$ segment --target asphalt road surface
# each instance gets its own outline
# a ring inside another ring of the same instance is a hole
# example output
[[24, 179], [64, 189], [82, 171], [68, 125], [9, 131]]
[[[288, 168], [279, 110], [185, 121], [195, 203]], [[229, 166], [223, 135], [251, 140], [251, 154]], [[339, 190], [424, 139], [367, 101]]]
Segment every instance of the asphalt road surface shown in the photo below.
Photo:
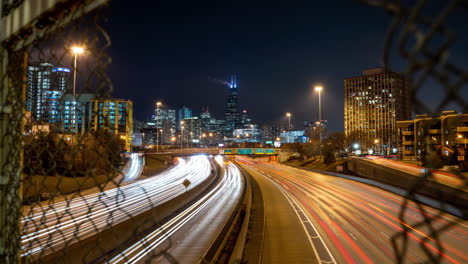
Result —
[[[281, 263], [304, 263], [298, 255], [304, 256], [309, 253], [310, 258], [325, 263], [397, 263], [399, 259], [404, 259], [403, 263], [446, 263], [468, 263], [468, 229], [465, 221], [457, 217], [444, 213], [432, 208], [405, 201], [402, 197], [383, 190], [350, 180], [302, 170], [275, 163], [242, 157], [237, 157], [243, 167], [250, 171], [258, 181], [265, 199], [266, 228], [262, 263], [286, 261]], [[314, 246], [308, 246], [307, 240], [311, 240]], [[268, 234], [268, 229], [275, 229], [274, 233]], [[395, 243], [396, 249], [392, 246], [392, 239]], [[284, 200], [289, 200], [289, 205], [285, 204]], [[288, 237], [280, 232], [288, 233]], [[300, 218], [301, 222], [296, 221]]]

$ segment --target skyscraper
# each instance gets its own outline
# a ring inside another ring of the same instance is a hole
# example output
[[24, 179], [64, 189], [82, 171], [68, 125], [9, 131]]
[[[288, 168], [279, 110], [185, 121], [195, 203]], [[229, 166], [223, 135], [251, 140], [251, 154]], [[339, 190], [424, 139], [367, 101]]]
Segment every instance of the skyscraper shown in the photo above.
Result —
[[234, 129], [240, 122], [240, 117], [238, 107], [238, 91], [237, 84], [235, 76], [231, 76], [231, 81], [229, 84], [229, 94], [226, 103], [225, 119], [226, 125], [226, 134], [228, 137], [232, 137], [232, 133]]
[[37, 65], [32, 65], [28, 67], [28, 84], [26, 102], [26, 109], [31, 112], [31, 116], [36, 120], [53, 124], [57, 127], [60, 127], [62, 107], [62, 98], [69, 87], [70, 69], [59, 67], [55, 67], [49, 63], [41, 63]]
[[185, 106], [178, 110], [178, 121], [177, 119], [178, 126], [179, 131], [181, 128], [180, 121], [184, 120], [184, 119], [192, 117], [192, 110], [189, 108]]
[[376, 147], [374, 142], [391, 147], [395, 147], [397, 142], [396, 135], [396, 120], [408, 120], [411, 114], [410, 110], [407, 83], [404, 77], [400, 74], [388, 71], [382, 68], [363, 70], [363, 76], [353, 77], [344, 79], [345, 96], [344, 101], [345, 121], [345, 131], [346, 135], [352, 138], [360, 149], [365, 151]]

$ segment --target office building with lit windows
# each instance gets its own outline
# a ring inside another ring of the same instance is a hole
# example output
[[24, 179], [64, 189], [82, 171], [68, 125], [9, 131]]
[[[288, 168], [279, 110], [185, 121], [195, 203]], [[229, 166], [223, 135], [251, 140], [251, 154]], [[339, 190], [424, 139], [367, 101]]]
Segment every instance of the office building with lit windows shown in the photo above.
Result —
[[133, 102], [130, 100], [109, 98], [107, 99], [92, 99], [90, 105], [92, 110], [91, 119], [91, 129], [95, 130], [104, 129], [117, 136], [125, 142], [125, 150], [130, 152], [130, 147], [132, 143], [133, 135]]
[[64, 94], [69, 90], [70, 78], [70, 69], [61, 67], [55, 67], [49, 63], [41, 63], [36, 65], [30, 65], [28, 68], [26, 100], [26, 110], [30, 112], [33, 119], [38, 122], [45, 122], [51, 124], [56, 129], [61, 128], [62, 102]]
[[73, 94], [66, 94], [63, 98], [62, 112], [61, 119], [61, 125], [60, 132], [67, 134], [84, 133], [90, 126], [89, 121], [90, 119], [91, 109], [90, 105], [92, 100], [95, 98], [95, 94], [76, 94], [74, 97]]
[[389, 71], [383, 68], [368, 69], [364, 71], [362, 76], [346, 78], [344, 80], [344, 118], [345, 134], [355, 141], [353, 145], [360, 149], [365, 153], [369, 150], [373, 152], [381, 150], [387, 150], [387, 155], [390, 150], [395, 149], [397, 144], [396, 129], [396, 121], [410, 119], [411, 115], [407, 82], [401, 74]]

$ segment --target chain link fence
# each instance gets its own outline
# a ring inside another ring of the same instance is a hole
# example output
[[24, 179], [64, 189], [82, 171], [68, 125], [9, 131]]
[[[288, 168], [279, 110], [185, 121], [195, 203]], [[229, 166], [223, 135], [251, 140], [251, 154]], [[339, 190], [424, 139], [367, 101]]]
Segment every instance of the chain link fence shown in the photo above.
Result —
[[[454, 18], [461, 18], [465, 22], [468, 15], [468, 1], [464, 0], [430, 1], [423, 0], [411, 1], [387, 0], [363, 0], [367, 4], [385, 10], [392, 18], [384, 44], [383, 65], [390, 70], [393, 62], [400, 61], [405, 65], [404, 73], [409, 82], [410, 95], [414, 113], [432, 116], [440, 116], [442, 111], [457, 108], [464, 113], [468, 113], [468, 69], [454, 63], [453, 59], [459, 56], [454, 48], [455, 44], [466, 47], [466, 43], [461, 43], [463, 31], [457, 31], [455, 26], [463, 26], [454, 22]], [[416, 201], [420, 216], [422, 220], [413, 224], [413, 228], [427, 230], [428, 235], [421, 240], [419, 245], [425, 253], [429, 263], [441, 263], [445, 251], [442, 238], [454, 229], [460, 222], [453, 220], [447, 220], [447, 214], [442, 212], [448, 210], [448, 205], [442, 202], [438, 205], [443, 210], [435, 216], [431, 218], [417, 192], [428, 181], [438, 181], [430, 169], [439, 166], [428, 160], [426, 164], [427, 168], [415, 184], [408, 189], [402, 206], [399, 213], [400, 226], [402, 231], [392, 235], [392, 243], [397, 263], [407, 263], [408, 249], [411, 242], [410, 237], [415, 231], [404, 224], [408, 221], [407, 206], [411, 201]], [[458, 177], [463, 183], [460, 188], [467, 191], [468, 181], [466, 174], [456, 173]], [[422, 98], [427, 98], [426, 92], [432, 93], [435, 100], [438, 94], [443, 95], [434, 103], [429, 104]], [[462, 222], [468, 218], [467, 207], [461, 208]], [[425, 133], [430, 129], [434, 122], [426, 122], [423, 129]], [[439, 193], [439, 201], [444, 201], [444, 195]], [[443, 225], [438, 224], [439, 220], [446, 223]], [[429, 248], [437, 248], [436, 252]]]
[[[0, 208], [1, 221], [0, 260], [4, 263], [17, 263], [19, 258], [23, 261], [44, 263], [105, 262], [121, 247], [138, 238], [140, 234], [158, 225], [161, 216], [152, 212], [135, 219], [136, 213], [128, 208], [126, 196], [127, 185], [123, 181], [123, 174], [132, 158], [120, 154], [127, 149], [132, 123], [128, 120], [113, 120], [111, 111], [103, 110], [102, 105], [114, 103], [114, 112], [123, 112], [131, 119], [131, 102], [112, 98], [112, 83], [105, 69], [112, 60], [107, 54], [111, 41], [105, 29], [107, 0], [55, 1], [52, 8], [41, 9], [39, 4], [44, 1], [5, 0], [1, 2], [1, 16], [4, 21], [16, 12], [27, 12], [22, 8], [26, 2], [40, 11], [28, 21], [23, 17], [17, 21], [27, 21], [20, 28], [8, 23], [8, 31], [1, 35], [0, 60], [0, 139], [1, 143]], [[468, 114], [468, 71], [450, 61], [451, 47], [458, 37], [453, 29], [445, 23], [456, 11], [468, 16], [468, 0], [446, 1], [435, 17], [424, 14], [427, 1], [421, 0], [413, 2], [385, 0], [364, 0], [370, 5], [384, 9], [393, 17], [385, 43], [383, 64], [391, 69], [390, 60], [395, 49], [406, 64], [405, 73], [410, 82], [410, 94], [415, 113], [437, 115], [448, 106], [457, 106]], [[432, 263], [440, 263], [444, 250], [440, 237], [458, 223], [451, 221], [442, 226], [434, 224], [436, 220], [444, 218], [444, 212], [431, 218], [419, 202], [422, 221], [412, 227], [428, 229], [431, 240], [426, 236], [420, 244]], [[409, 241], [408, 236], [413, 230], [402, 224], [403, 231], [394, 235], [392, 240], [397, 262], [404, 264]], [[437, 80], [437, 86], [444, 95], [434, 107], [428, 106], [420, 97], [426, 81], [431, 78]], [[418, 183], [408, 190], [405, 202], [419, 201], [416, 190], [433, 176], [428, 169]], [[154, 208], [157, 202], [150, 193], [143, 193], [141, 207]], [[150, 253], [150, 258], [165, 257], [169, 262], [173, 261], [169, 253], [171, 241], [164, 250]], [[399, 219], [404, 223], [406, 206], [402, 205]], [[427, 246], [435, 246], [440, 254], [435, 256]], [[459, 175], [466, 187], [466, 176]], [[441, 44], [434, 48], [433, 40]], [[77, 45], [84, 50], [73, 50]], [[145, 190], [137, 186], [139, 192]], [[462, 212], [466, 220], [466, 210]]]
[[[106, 71], [111, 61], [107, 51], [112, 42], [105, 29], [109, 0], [57, 1], [1, 1], [2, 32], [0, 53], [1, 121], [1, 161], [0, 190], [1, 208], [0, 263], [79, 263], [104, 262], [129, 240], [135, 239], [148, 228], [157, 226], [163, 216], [153, 210], [160, 201], [155, 200], [156, 196], [140, 185], [125, 183], [125, 175], [139, 169], [131, 167], [142, 162], [139, 155], [122, 154], [129, 150], [132, 134], [132, 101], [113, 98], [113, 85]], [[131, 195], [140, 192], [138, 199]], [[153, 253], [153, 258], [163, 253]]]

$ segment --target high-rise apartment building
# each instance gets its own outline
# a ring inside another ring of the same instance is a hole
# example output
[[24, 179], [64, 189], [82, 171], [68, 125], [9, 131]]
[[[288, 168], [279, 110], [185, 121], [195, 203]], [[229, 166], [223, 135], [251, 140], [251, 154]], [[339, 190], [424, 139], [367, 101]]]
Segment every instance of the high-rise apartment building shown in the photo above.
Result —
[[76, 94], [74, 97], [73, 94], [66, 94], [63, 98], [62, 112], [61, 117], [61, 125], [60, 132], [73, 134], [76, 133], [82, 133], [90, 127], [90, 118], [91, 111], [90, 107], [91, 101], [95, 98], [95, 94]]
[[59, 67], [55, 67], [49, 63], [41, 63], [37, 65], [32, 65], [28, 67], [28, 83], [26, 99], [26, 109], [31, 112], [31, 115], [35, 121], [47, 122], [57, 127], [61, 127], [62, 101], [63, 97], [69, 88], [70, 78], [70, 69]]
[[178, 113], [177, 126], [179, 130], [181, 129], [181, 125], [180, 122], [187, 118], [193, 117], [192, 116], [192, 110], [189, 108], [184, 106], [178, 110]]
[[93, 99], [91, 102], [92, 116], [91, 123], [91, 127], [93, 130], [104, 129], [117, 136], [125, 142], [125, 150], [130, 152], [130, 147], [132, 143], [133, 133], [133, 102], [130, 100], [109, 98], [107, 99]]
[[366, 153], [368, 149], [375, 148], [376, 143], [387, 146], [387, 149], [396, 147], [397, 142], [396, 133], [396, 120], [408, 120], [411, 116], [407, 83], [404, 77], [398, 73], [388, 71], [382, 68], [364, 70], [363, 76], [345, 78], [344, 83], [345, 97], [344, 95], [345, 132], [347, 136], [351, 137], [355, 144]]
[[156, 128], [163, 128], [163, 122], [165, 121], [169, 121], [171, 129], [176, 127], [176, 111], [172, 109], [166, 109], [158, 108], [160, 109], [155, 109], [155, 113], [154, 118]]
[[240, 122], [240, 117], [238, 107], [238, 91], [237, 84], [235, 76], [233, 76], [230, 83], [229, 84], [230, 89], [229, 90], [229, 94], [226, 103], [225, 119], [226, 131], [226, 135], [229, 137], [233, 137], [232, 133], [233, 131], [237, 126]]

